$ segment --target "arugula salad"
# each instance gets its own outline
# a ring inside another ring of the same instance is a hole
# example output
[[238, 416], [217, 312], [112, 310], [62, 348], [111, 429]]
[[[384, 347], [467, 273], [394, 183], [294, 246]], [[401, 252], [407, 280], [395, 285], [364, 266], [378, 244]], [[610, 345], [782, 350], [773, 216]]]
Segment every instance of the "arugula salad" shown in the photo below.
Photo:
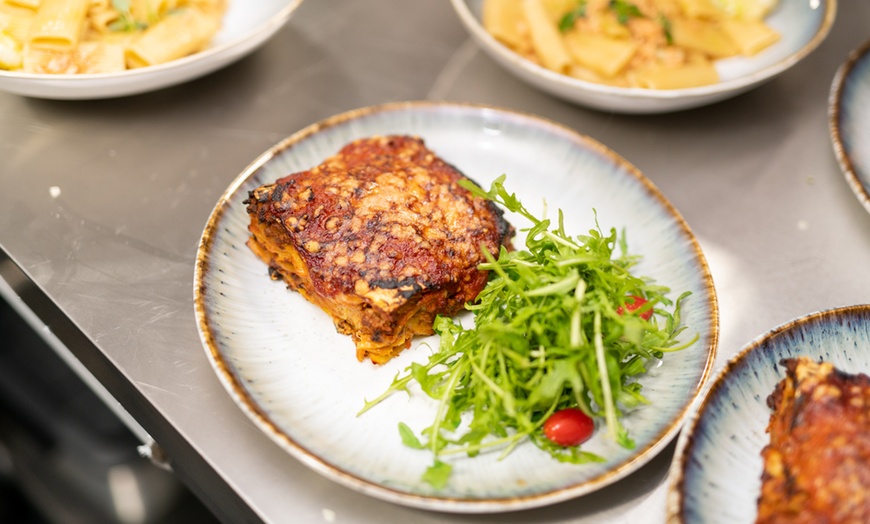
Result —
[[681, 302], [691, 293], [685, 292], [672, 302], [667, 296], [671, 290], [630, 272], [640, 259], [628, 254], [624, 231], [620, 236], [613, 228], [606, 232], [597, 224], [584, 235], [571, 236], [565, 231], [561, 209], [556, 223], [532, 215], [515, 196], [504, 189], [505, 174], [494, 181], [488, 192], [468, 181], [463, 187], [529, 220], [524, 249], [509, 251], [503, 247], [497, 257], [484, 249], [485, 263], [480, 267], [491, 272], [488, 283], [475, 302], [465, 307], [473, 313], [473, 326], [464, 327], [453, 318], [438, 317], [433, 326], [441, 341], [425, 364], [415, 363], [396, 375], [386, 392], [365, 403], [360, 415], [398, 391], [409, 393], [413, 383], [438, 403], [433, 423], [418, 435], [401, 421], [398, 428], [404, 444], [433, 454], [433, 463], [421, 478], [438, 490], [447, 484], [453, 467], [441, 459], [449, 454], [466, 453], [469, 457], [493, 449], [505, 456], [526, 439], [559, 461], [579, 464], [604, 458], [582, 449], [581, 443], [599, 431], [628, 449], [635, 446], [621, 420], [627, 412], [649, 403], [637, 378], [666, 354], [693, 345], [698, 335], [682, 343], [678, 339], [685, 329], [680, 320]]

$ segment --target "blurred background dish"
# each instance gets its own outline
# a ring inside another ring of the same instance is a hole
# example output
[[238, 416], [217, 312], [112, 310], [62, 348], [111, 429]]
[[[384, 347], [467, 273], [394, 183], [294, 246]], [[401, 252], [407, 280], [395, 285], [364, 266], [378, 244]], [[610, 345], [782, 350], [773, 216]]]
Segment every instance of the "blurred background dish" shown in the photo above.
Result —
[[715, 63], [720, 79], [718, 83], [696, 87], [673, 89], [656, 89], [611, 86], [582, 80], [547, 69], [524, 58], [491, 36], [482, 25], [483, 0], [451, 0], [456, 13], [472, 37], [485, 52], [509, 72], [528, 83], [555, 96], [591, 108], [622, 113], [662, 113], [702, 106], [735, 96], [761, 84], [792, 67], [817, 47], [828, 35], [836, 14], [836, 0], [782, 0], [765, 19], [766, 23], [782, 35], [778, 41], [754, 56], [721, 59]]
[[850, 54], [846, 61], [839, 69], [832, 84], [829, 100], [829, 126], [835, 154], [849, 184], [864, 207], [870, 212], [870, 52], [870, 39]]
[[0, 90], [36, 98], [59, 99], [91, 99], [110, 98], [131, 95], [164, 88], [198, 78], [230, 64], [251, 53], [270, 38], [287, 22], [302, 0], [265, 0], [254, 2], [235, 1], [230, 1], [220, 29], [209, 47], [202, 51], [167, 63], [122, 72], [83, 75], [67, 74], [49, 75], [0, 70]]
[[863, 350], [870, 345], [870, 305], [857, 305], [821, 311], [786, 323], [757, 338], [746, 346], [719, 372], [695, 413], [691, 416], [679, 438], [670, 474], [671, 482], [668, 504], [669, 522], [717, 524], [749, 524], [755, 521], [763, 467], [761, 451], [771, 441], [766, 430], [772, 412], [766, 402], [778, 382], [785, 378], [785, 368], [778, 363], [784, 358], [805, 356], [831, 363], [840, 370], [852, 374], [870, 372], [870, 353]]

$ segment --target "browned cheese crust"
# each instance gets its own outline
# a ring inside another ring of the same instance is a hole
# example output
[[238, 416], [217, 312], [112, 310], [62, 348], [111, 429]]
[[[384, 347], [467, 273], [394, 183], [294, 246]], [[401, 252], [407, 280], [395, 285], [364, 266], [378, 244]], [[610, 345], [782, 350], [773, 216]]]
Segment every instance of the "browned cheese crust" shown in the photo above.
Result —
[[763, 450], [764, 468], [761, 494], [758, 505], [758, 524], [790, 523], [795, 524], [862, 524], [870, 522], [870, 378], [864, 374], [852, 375], [841, 372], [829, 363], [818, 363], [806, 357], [783, 360], [787, 375], [778, 385], [767, 401], [773, 412], [767, 429], [770, 436], [770, 444]]
[[339, 333], [351, 335], [357, 349], [357, 358], [382, 364], [409, 346], [412, 336], [432, 334], [435, 315], [455, 315], [466, 302], [473, 301], [485, 285], [488, 274], [476, 268], [483, 260], [481, 245], [497, 257], [501, 245], [508, 245], [513, 230], [493, 203], [474, 196], [456, 183], [466, 177], [426, 148], [421, 138], [402, 136], [377, 136], [354, 141], [313, 169], [293, 174], [251, 191], [246, 204], [251, 221], [249, 247], [268, 264], [274, 278], [283, 278], [290, 289], [296, 290], [331, 316]]

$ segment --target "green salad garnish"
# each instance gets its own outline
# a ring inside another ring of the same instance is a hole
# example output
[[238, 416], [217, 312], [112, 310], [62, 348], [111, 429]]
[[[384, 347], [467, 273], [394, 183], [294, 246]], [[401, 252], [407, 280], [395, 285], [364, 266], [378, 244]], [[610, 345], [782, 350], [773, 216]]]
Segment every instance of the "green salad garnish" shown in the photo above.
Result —
[[562, 447], [545, 438], [541, 426], [557, 410], [576, 407], [606, 427], [608, 436], [626, 448], [635, 446], [621, 420], [626, 411], [647, 403], [637, 377], [666, 353], [690, 346], [698, 337], [681, 344], [677, 339], [686, 327], [680, 325], [680, 303], [691, 293], [685, 292], [672, 302], [667, 296], [669, 289], [630, 272], [640, 258], [628, 255], [624, 232], [619, 238], [614, 228], [606, 234], [598, 224], [585, 235], [571, 236], [565, 233], [561, 209], [554, 229], [549, 219], [538, 219], [504, 188], [504, 174], [486, 191], [469, 182], [462, 185], [476, 195], [491, 200], [531, 221], [523, 250], [509, 251], [502, 247], [497, 259], [484, 248], [487, 261], [479, 267], [490, 272], [489, 281], [474, 303], [465, 305], [473, 314], [474, 326], [466, 328], [452, 318], [438, 317], [433, 325], [441, 343], [425, 364], [414, 363], [397, 375], [385, 393], [366, 403], [360, 415], [397, 391], [407, 391], [412, 381], [439, 404], [433, 422], [417, 436], [405, 423], [398, 424], [403, 443], [411, 448], [430, 450], [435, 460], [422, 479], [438, 489], [446, 485], [452, 466], [439, 459], [447, 454], [466, 453], [471, 457], [486, 449], [499, 448], [503, 457], [526, 438], [558, 460], [575, 464], [604, 459], [577, 446]]

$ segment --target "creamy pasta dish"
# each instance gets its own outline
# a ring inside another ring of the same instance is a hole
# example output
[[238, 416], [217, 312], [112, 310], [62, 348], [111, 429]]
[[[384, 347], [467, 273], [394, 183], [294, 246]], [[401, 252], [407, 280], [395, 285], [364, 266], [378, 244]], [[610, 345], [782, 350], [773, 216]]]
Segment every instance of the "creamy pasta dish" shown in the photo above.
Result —
[[729, 57], [754, 55], [779, 40], [780, 34], [763, 21], [775, 5], [776, 0], [483, 0], [483, 25], [490, 34], [519, 54], [553, 71], [584, 80], [616, 86], [667, 89], [690, 87], [715, 83], [720, 80], [713, 61]]
[[204, 49], [219, 29], [226, 6], [226, 0], [0, 0], [0, 69], [46, 74], [70, 74], [111, 73], [168, 62]]

